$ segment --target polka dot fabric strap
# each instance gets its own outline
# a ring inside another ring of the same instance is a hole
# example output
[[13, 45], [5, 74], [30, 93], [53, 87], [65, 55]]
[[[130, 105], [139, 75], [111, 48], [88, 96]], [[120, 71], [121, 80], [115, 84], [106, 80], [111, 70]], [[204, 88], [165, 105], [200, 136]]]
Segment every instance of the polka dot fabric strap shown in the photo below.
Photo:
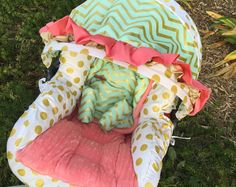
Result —
[[172, 109], [172, 105], [175, 99], [175, 94], [169, 90], [159, 84], [155, 83], [146, 99], [140, 114], [139, 125], [133, 133], [132, 136], [132, 153], [134, 169], [137, 177], [139, 186], [144, 187], [148, 186], [151, 187], [156, 187], [159, 181], [162, 167], [162, 161], [167, 151], [170, 141], [173, 132], [174, 126], [168, 117], [165, 116], [164, 113], [169, 113]]
[[162, 161], [167, 151], [173, 131], [174, 127], [170, 120], [167, 117], [162, 119], [151, 119], [142, 122], [139, 126], [134, 132], [132, 136], [132, 150], [131, 148], [133, 159], [133, 163], [137, 179], [138, 179], [138, 187], [156, 187], [159, 183], [162, 166]]
[[83, 85], [93, 58], [86, 55], [73, 52], [67, 52], [65, 51], [61, 53], [60, 60], [61, 64], [59, 69], [55, 76], [51, 79], [43, 89], [39, 96], [17, 121], [12, 130], [7, 145], [7, 157], [11, 168], [15, 175], [24, 183], [31, 187], [41, 187], [45, 186], [56, 187], [71, 187], [71, 185], [67, 183], [51, 178], [53, 177], [41, 175], [33, 171], [28, 167], [27, 167], [17, 160], [17, 152], [29, 144], [38, 136], [49, 128], [55, 123], [66, 116], [70, 115], [75, 108], [77, 101], [81, 94], [81, 86]]

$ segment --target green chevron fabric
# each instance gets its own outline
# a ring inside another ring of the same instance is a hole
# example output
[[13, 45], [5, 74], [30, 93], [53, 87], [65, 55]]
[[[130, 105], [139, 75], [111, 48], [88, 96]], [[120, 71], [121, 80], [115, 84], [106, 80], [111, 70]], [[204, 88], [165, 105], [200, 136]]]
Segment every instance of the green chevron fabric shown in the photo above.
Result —
[[[144, 46], [153, 48], [163, 53], [176, 53], [181, 55], [180, 60], [189, 64], [190, 64], [193, 75], [193, 78], [197, 78], [200, 70], [201, 56], [201, 45], [198, 32], [197, 32], [196, 27], [187, 13], [179, 12], [180, 7], [174, 0], [93, 0], [87, 0], [85, 3], [73, 10], [70, 16], [75, 22], [88, 30], [92, 34], [100, 34], [111, 37], [117, 40], [129, 43], [137, 47]], [[183, 21], [183, 15], [187, 21]], [[172, 2], [173, 6], [167, 4]]]
[[149, 83], [148, 78], [143, 77], [128, 69], [107, 61], [107, 62], [96, 58], [92, 65], [83, 90], [82, 95], [81, 103], [79, 109], [79, 118], [83, 123], [87, 123], [91, 122], [94, 118], [98, 119], [101, 126], [104, 130], [108, 131], [115, 127], [120, 128], [131, 127], [133, 123], [132, 113], [135, 106], [142, 96], [146, 89]]

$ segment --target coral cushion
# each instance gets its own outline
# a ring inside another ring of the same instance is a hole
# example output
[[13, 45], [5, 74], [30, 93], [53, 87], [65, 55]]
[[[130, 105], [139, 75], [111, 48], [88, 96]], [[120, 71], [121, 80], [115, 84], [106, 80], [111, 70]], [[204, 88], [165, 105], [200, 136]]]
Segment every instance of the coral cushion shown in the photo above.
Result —
[[96, 123], [84, 124], [80, 123], [75, 117], [71, 120], [65, 119], [62, 120], [39, 136], [33, 142], [17, 153], [17, 159], [25, 165], [35, 171], [41, 174], [50, 176], [54, 178], [58, 179], [79, 187], [86, 187], [90, 186], [101, 187], [121, 187], [126, 186], [133, 187], [137, 187], [137, 183], [133, 168], [130, 148], [131, 144], [131, 137], [128, 135], [124, 135], [114, 132], [104, 133]]

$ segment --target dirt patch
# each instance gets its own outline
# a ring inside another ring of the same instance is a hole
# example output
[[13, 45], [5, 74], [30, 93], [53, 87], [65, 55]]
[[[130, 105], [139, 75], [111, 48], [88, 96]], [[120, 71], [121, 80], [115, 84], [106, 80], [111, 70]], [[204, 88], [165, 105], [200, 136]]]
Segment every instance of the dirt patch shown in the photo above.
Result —
[[[212, 89], [212, 96], [206, 107], [208, 111], [208, 107], [215, 107], [212, 114], [214, 117], [217, 126], [222, 127], [227, 127], [228, 124], [236, 123], [235, 113], [236, 109], [236, 89], [235, 82], [236, 78], [226, 80], [221, 77], [212, 78], [210, 79], [206, 78], [206, 76], [217, 71], [217, 69], [213, 69], [212, 66], [223, 59], [228, 53], [236, 48], [236, 46], [228, 45], [215, 49], [210, 49], [209, 45], [222, 40], [219, 36], [215, 36], [205, 39], [203, 38], [204, 34], [200, 32], [202, 38], [203, 50], [203, 55], [202, 70], [199, 79]], [[192, 9], [185, 8], [195, 22], [199, 30], [200, 31], [212, 30], [212, 19], [206, 13], [206, 11], [213, 11], [226, 16], [232, 17], [236, 17], [236, 0], [193, 0], [191, 3]]]

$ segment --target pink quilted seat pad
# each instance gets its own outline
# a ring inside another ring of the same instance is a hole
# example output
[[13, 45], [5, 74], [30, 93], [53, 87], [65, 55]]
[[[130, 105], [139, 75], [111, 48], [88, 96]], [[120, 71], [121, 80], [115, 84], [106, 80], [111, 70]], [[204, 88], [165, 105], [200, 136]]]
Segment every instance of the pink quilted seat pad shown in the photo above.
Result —
[[130, 135], [124, 135], [114, 132], [104, 133], [96, 123], [85, 124], [81, 123], [75, 118], [71, 120], [63, 119], [38, 137], [30, 144], [17, 153], [17, 159], [25, 165], [40, 174], [47, 175], [71, 184], [78, 187], [86, 187], [90, 186], [101, 187], [137, 187], [137, 183], [132, 163], [132, 158], [130, 149], [131, 143], [131, 139]]

